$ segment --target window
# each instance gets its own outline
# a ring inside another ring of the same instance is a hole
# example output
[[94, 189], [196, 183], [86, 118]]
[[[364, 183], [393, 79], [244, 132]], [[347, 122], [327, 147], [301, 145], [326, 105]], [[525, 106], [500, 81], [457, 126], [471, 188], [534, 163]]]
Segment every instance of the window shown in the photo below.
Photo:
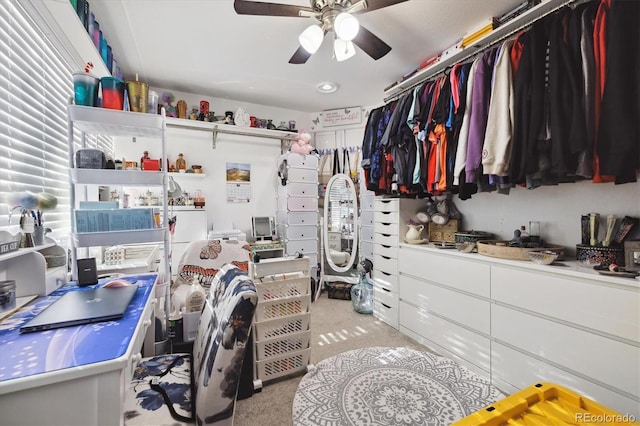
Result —
[[[0, 229], [6, 229], [13, 234], [18, 231], [19, 210], [16, 210], [9, 226], [10, 195], [25, 191], [36, 193], [44, 191], [57, 197], [59, 203], [55, 209], [44, 212], [45, 226], [54, 229], [53, 236], [63, 238], [70, 232], [69, 180], [68, 175], [69, 161], [68, 154], [67, 105], [73, 93], [71, 73], [85, 64], [71, 64], [63, 59], [17, 2], [1, 1], [0, 6], [0, 204], [0, 225]], [[113, 141], [109, 138], [87, 137], [86, 147], [100, 147], [108, 156], [113, 154]], [[80, 144], [80, 136], [76, 133], [73, 143]]]

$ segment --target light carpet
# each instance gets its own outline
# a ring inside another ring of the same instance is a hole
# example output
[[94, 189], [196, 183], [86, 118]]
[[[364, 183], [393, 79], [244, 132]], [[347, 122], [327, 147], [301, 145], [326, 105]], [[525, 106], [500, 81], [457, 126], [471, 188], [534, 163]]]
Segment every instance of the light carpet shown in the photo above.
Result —
[[345, 352], [321, 361], [300, 381], [293, 403], [293, 426], [384, 425], [448, 425], [506, 396], [486, 380], [450, 359], [427, 352], [418, 351], [404, 347], [395, 348], [385, 347], [368, 347]]

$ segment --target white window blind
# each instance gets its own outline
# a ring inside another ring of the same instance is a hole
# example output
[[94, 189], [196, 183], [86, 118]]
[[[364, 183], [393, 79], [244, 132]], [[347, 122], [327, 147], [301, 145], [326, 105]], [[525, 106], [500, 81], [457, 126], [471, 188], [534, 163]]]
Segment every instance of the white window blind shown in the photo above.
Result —
[[[67, 104], [73, 93], [71, 73], [81, 68], [85, 64], [70, 64], [61, 59], [60, 55], [16, 2], [0, 0], [0, 204], [0, 228], [16, 233], [19, 213], [17, 209], [9, 225], [9, 210], [14, 206], [9, 202], [11, 194], [26, 191], [36, 193], [44, 191], [57, 197], [59, 203], [55, 209], [44, 212], [45, 226], [54, 229], [53, 236], [64, 237], [70, 230], [70, 208], [69, 204]], [[111, 138], [91, 136], [86, 138], [86, 146], [102, 149], [109, 157], [113, 155], [113, 142]], [[79, 146], [80, 137], [77, 133], [73, 142]]]

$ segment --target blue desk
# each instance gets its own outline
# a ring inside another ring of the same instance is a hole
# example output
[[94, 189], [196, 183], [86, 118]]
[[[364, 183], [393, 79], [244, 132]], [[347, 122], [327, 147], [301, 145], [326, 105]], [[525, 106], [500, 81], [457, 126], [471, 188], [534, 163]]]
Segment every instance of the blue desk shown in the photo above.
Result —
[[[0, 323], [0, 410], [4, 424], [54, 425], [120, 424], [122, 416], [122, 404], [124, 388], [141, 356], [140, 352], [146, 329], [151, 324], [157, 274], [143, 274], [125, 277], [131, 281], [135, 280], [139, 287], [122, 319], [32, 333], [20, 334], [19, 327], [68, 291], [82, 291], [88, 288], [69, 284], [44, 297], [37, 299]], [[102, 286], [106, 280], [101, 280], [96, 286]]]

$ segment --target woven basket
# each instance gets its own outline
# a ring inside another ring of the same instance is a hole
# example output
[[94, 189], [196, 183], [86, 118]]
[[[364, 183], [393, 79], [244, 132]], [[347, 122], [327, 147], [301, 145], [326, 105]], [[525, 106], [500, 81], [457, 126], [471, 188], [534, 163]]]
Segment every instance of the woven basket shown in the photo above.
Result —
[[484, 241], [477, 241], [477, 247], [478, 253], [487, 256], [504, 259], [530, 261], [528, 252], [543, 250], [559, 252], [559, 260], [563, 255], [564, 248], [562, 246], [550, 245], [543, 247], [530, 248], [514, 247], [509, 247], [509, 241], [489, 240]]

